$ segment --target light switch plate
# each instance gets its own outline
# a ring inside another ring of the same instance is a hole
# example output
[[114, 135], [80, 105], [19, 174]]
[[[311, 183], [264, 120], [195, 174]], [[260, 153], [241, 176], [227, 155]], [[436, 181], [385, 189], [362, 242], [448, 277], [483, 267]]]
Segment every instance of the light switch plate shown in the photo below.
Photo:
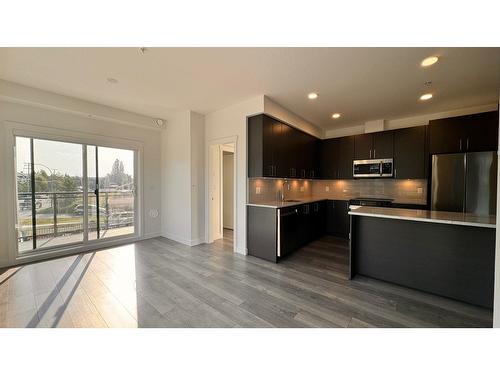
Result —
[[329, 192], [330, 189], [329, 186], [326, 186], [325, 189], [326, 192]]
[[261, 188], [262, 187], [258, 186], [256, 188], [256, 194], [261, 194]]
[[417, 192], [418, 194], [422, 194], [423, 192], [423, 188], [419, 187], [418, 189], [417, 187]]

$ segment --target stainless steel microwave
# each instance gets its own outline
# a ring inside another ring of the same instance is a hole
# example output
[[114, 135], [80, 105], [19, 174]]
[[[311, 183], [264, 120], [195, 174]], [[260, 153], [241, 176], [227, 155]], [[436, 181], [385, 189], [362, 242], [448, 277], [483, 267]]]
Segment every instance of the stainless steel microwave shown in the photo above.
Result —
[[353, 178], [374, 178], [381, 177], [385, 178], [389, 177], [393, 177], [393, 159], [392, 158], [388, 159], [380, 159], [358, 160], [353, 160]]

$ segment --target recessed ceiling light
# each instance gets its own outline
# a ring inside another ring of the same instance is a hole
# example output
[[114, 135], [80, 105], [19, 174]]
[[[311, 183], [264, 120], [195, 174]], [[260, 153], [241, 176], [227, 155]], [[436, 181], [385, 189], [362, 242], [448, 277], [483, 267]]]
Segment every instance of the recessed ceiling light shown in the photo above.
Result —
[[334, 113], [333, 115], [332, 113], [332, 118], [337, 119], [341, 116], [340, 113]]
[[114, 78], [110, 77], [108, 79], [107, 77], [107, 82], [110, 83], [114, 84], [118, 83], [118, 80]]
[[431, 56], [426, 58], [421, 62], [421, 66], [426, 67], [430, 66], [436, 63], [439, 59], [437, 56]]
[[433, 94], [429, 93], [425, 93], [427, 94], [424, 94], [420, 96], [420, 100], [425, 101], [431, 99], [433, 96]]
[[308, 98], [312, 100], [317, 99], [319, 95], [317, 93], [313, 92], [308, 94]]

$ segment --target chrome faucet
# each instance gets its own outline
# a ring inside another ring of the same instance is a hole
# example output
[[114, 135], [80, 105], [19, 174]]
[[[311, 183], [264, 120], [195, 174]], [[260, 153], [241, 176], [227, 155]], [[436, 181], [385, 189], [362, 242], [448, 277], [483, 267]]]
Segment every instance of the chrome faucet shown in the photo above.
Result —
[[278, 201], [282, 201], [281, 202], [285, 201], [285, 191], [284, 187], [286, 183], [289, 190], [289, 182], [286, 180], [284, 180], [282, 184], [280, 189], [279, 189], [277, 193], [277, 197]]

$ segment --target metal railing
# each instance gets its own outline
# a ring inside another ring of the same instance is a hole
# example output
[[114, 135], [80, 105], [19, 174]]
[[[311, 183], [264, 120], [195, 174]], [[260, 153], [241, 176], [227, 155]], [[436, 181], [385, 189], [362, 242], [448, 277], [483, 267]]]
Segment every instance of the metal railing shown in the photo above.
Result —
[[[35, 192], [36, 237], [53, 237], [84, 232], [83, 220], [84, 214], [84, 192]], [[132, 189], [125, 191], [99, 191], [99, 205], [95, 204], [97, 197], [94, 192], [88, 192], [87, 204], [88, 208], [88, 231], [106, 230], [134, 225], [134, 193]], [[19, 192], [18, 197], [18, 242], [28, 241], [33, 238], [32, 211], [32, 192]], [[97, 216], [99, 217], [99, 227], [97, 221]], [[99, 215], [96, 213], [99, 206]]]

